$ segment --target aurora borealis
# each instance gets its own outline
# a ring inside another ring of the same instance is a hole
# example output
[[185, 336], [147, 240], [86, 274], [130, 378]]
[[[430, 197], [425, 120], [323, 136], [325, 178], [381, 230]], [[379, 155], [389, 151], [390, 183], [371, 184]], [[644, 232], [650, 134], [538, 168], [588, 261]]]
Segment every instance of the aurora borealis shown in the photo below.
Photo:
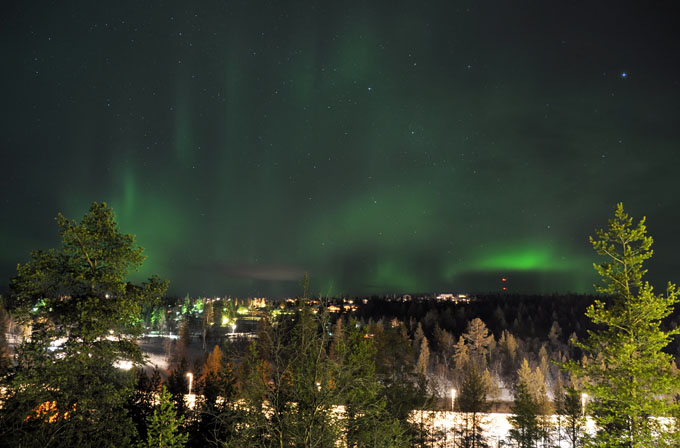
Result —
[[605, 224], [619, 200], [636, 219], [645, 215], [656, 246], [648, 277], [659, 288], [680, 278], [680, 240], [675, 232], [679, 190], [676, 175], [680, 160], [680, 24], [671, 2], [624, 2], [392, 1], [388, 2], [132, 1], [111, 2], [8, 2], [0, 20], [0, 45], [3, 53], [1, 143], [2, 152], [0, 276], [7, 280], [32, 249], [53, 247], [59, 241], [53, 218], [58, 212], [79, 219], [93, 200], [112, 204], [123, 232], [136, 234], [148, 257], [143, 274], [157, 273], [170, 281], [172, 294], [276, 296], [301, 292], [297, 281], [309, 271], [315, 295], [499, 290], [499, 276], [508, 276], [511, 290], [535, 292], [592, 292], [594, 256], [587, 238]]

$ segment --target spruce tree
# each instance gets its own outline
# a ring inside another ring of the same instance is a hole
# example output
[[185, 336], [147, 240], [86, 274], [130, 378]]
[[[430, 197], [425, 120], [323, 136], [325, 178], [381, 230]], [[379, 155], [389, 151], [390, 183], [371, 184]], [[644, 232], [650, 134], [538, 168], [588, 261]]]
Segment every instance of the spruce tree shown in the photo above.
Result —
[[159, 402], [152, 414], [147, 420], [147, 437], [143, 442], [138, 445], [138, 448], [180, 448], [184, 447], [188, 439], [188, 434], [181, 432], [182, 425], [184, 420], [182, 416], [177, 415], [171, 395], [163, 385], [159, 395]]
[[468, 448], [479, 448], [487, 446], [482, 427], [483, 422], [482, 413], [486, 412], [490, 406], [487, 400], [487, 395], [490, 391], [490, 385], [487, 379], [474, 363], [471, 363], [466, 376], [460, 389], [460, 394], [458, 400], [460, 410], [465, 413], [465, 427], [461, 437], [461, 446]]
[[575, 343], [586, 353], [588, 363], [570, 363], [567, 368], [582, 379], [586, 391], [591, 398], [589, 408], [597, 426], [595, 445], [639, 447], [650, 446], [665, 437], [665, 429], [656, 417], [670, 415], [673, 410], [672, 395], [678, 391], [678, 378], [672, 368], [672, 356], [664, 352], [672, 337], [680, 332], [677, 328], [666, 331], [662, 325], [663, 319], [670, 315], [679, 298], [676, 286], [669, 283], [664, 294], [656, 294], [651, 285], [642, 279], [646, 272], [642, 264], [652, 256], [652, 238], [647, 235], [644, 218], [634, 227], [632, 217], [625, 213], [622, 204], [618, 204], [607, 229], [598, 230], [590, 240], [597, 254], [606, 258], [603, 263], [593, 265], [602, 278], [602, 283], [596, 287], [607, 299], [597, 300], [585, 313], [597, 327], [584, 343]]
[[564, 432], [564, 423], [565, 391], [561, 373], [558, 374], [553, 384], [553, 388], [552, 390], [554, 399], [553, 404], [555, 409], [556, 419], [556, 428], [555, 434], [557, 439], [556, 442], [557, 446], [561, 446]]
[[387, 402], [388, 410], [405, 425], [408, 425], [409, 414], [415, 409], [422, 409], [429, 401], [427, 390], [427, 378], [418, 372], [411, 356], [404, 356], [409, 350], [411, 343], [404, 325], [398, 322], [394, 322], [382, 330], [376, 324], [373, 339], [377, 351], [375, 360], [377, 376], [384, 387], [383, 392]]
[[560, 405], [557, 410], [560, 416], [564, 418], [564, 433], [572, 448], [577, 448], [583, 445], [583, 432], [586, 422], [581, 395], [574, 387], [570, 387], [565, 390], [560, 401]]
[[534, 400], [530, 392], [527, 384], [521, 379], [517, 386], [514, 403], [511, 407], [512, 414], [508, 419], [511, 426], [509, 433], [510, 439], [515, 443], [518, 448], [535, 448], [541, 437], [540, 423], [538, 417], [538, 406]]
[[183, 416], [188, 412], [185, 394], [188, 394], [188, 390], [189, 382], [186, 375], [189, 371], [188, 363], [185, 358], [182, 358], [178, 365], [170, 373], [167, 380], [167, 387], [169, 392], [172, 396], [175, 403], [176, 409], [180, 416]]
[[147, 435], [147, 420], [152, 415], [161, 385], [161, 375], [159, 369], [155, 367], [150, 378], [142, 368], [137, 369], [137, 380], [133, 394], [130, 398], [127, 405], [128, 412], [137, 429], [139, 440], [145, 440]]

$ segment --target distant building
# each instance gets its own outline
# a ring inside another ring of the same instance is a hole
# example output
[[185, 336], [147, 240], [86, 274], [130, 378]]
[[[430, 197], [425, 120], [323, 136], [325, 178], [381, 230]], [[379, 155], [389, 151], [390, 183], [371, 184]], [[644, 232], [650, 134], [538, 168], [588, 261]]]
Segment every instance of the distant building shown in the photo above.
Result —
[[436, 299], [440, 301], [448, 301], [456, 303], [469, 303], [471, 298], [466, 294], [461, 294], [443, 293], [436, 296]]

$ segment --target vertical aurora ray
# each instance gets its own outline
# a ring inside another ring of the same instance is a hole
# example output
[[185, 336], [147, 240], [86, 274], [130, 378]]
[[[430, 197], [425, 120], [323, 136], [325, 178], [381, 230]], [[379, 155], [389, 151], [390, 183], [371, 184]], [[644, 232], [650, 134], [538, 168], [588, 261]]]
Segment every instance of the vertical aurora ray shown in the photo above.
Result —
[[195, 163], [194, 151], [196, 150], [192, 122], [193, 114], [187, 97], [180, 87], [176, 97], [174, 109], [174, 134], [173, 143], [175, 156], [176, 160], [180, 166], [189, 167]]

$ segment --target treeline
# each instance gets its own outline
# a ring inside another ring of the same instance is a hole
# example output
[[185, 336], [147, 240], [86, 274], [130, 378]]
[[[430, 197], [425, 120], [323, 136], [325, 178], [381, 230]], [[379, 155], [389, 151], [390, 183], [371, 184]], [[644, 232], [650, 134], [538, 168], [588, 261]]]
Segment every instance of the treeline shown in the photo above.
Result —
[[587, 328], [592, 328], [592, 324], [584, 315], [586, 308], [598, 297], [593, 295], [575, 294], [534, 295], [514, 294], [478, 294], [470, 297], [470, 302], [455, 302], [432, 299], [401, 301], [379, 297], [372, 298], [358, 308], [356, 316], [361, 319], [383, 320], [395, 318], [408, 323], [419, 322], [428, 337], [434, 334], [435, 325], [457, 336], [461, 334], [472, 319], [479, 318], [483, 320], [494, 335], [498, 338], [503, 331], [510, 331], [517, 337], [527, 340], [531, 339], [546, 340], [553, 324], [557, 323], [562, 330], [560, 340], [566, 343], [572, 334], [583, 335]]

